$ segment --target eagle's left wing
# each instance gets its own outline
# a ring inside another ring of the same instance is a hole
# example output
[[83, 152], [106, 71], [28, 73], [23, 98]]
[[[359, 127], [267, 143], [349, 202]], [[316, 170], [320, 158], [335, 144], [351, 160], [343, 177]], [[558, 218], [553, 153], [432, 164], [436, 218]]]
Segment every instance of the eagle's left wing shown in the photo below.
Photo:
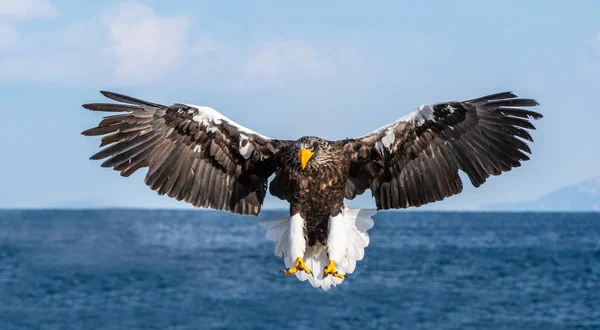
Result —
[[526, 129], [535, 129], [528, 119], [537, 119], [543, 117], [539, 113], [520, 108], [539, 105], [535, 100], [518, 98], [513, 93], [505, 92], [461, 102], [452, 102], [424, 105], [395, 122], [381, 128], [363, 137], [340, 141], [351, 158], [350, 175], [346, 189], [346, 198], [351, 199], [370, 188], [379, 209], [405, 208], [437, 201], [461, 192], [463, 187], [458, 171], [465, 171], [474, 187], [483, 184], [490, 175], [498, 175], [520, 165], [522, 161], [529, 159], [526, 153], [532, 152], [523, 140], [534, 141]]
[[101, 165], [119, 171], [122, 176], [129, 176], [140, 168], [149, 167], [144, 181], [151, 189], [179, 200], [183, 200], [198, 207], [206, 207], [241, 214], [258, 215], [265, 196], [268, 178], [277, 168], [277, 151], [289, 142], [266, 137], [240, 125], [211, 108], [207, 107], [179, 104], [165, 106], [110, 92], [101, 92], [105, 96], [121, 103], [113, 104], [101, 103], [85, 104], [84, 108], [95, 111], [119, 113], [104, 118], [97, 127], [83, 131], [83, 135], [104, 135], [100, 146], [104, 148], [90, 159], [108, 159]]

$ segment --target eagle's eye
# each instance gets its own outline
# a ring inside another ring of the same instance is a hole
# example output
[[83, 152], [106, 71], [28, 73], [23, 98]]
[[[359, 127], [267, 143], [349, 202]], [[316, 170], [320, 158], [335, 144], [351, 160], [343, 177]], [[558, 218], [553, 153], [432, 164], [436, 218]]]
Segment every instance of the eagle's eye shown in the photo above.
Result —
[[317, 142], [314, 142], [311, 147], [311, 151], [316, 152], [319, 150], [319, 146]]

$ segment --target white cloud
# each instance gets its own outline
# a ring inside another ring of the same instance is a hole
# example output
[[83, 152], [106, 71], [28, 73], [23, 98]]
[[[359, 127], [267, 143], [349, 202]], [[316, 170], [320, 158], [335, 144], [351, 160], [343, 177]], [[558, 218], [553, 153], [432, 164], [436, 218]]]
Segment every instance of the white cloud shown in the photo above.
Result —
[[191, 20], [181, 15], [165, 16], [138, 2], [129, 1], [110, 6], [96, 15], [80, 21], [72, 22], [63, 30], [42, 31], [20, 35], [14, 24], [0, 25], [0, 49], [10, 49], [0, 54], [0, 80], [41, 82], [55, 81], [67, 84], [129, 86], [152, 84], [179, 85], [208, 90], [231, 91], [277, 88], [303, 85], [310, 86], [316, 81], [330, 77], [337, 72], [352, 71], [356, 64], [356, 50], [344, 43], [311, 41], [300, 38], [287, 39], [281, 37], [265, 36], [255, 37], [250, 40], [239, 39], [227, 40], [213, 37], [206, 31], [198, 32], [190, 30]]
[[58, 16], [58, 12], [52, 4], [46, 0], [0, 0], [0, 49], [5, 49], [14, 48], [20, 38], [20, 34], [18, 28], [18, 21], [48, 18], [55, 18]]
[[160, 77], [162, 73], [174, 67], [186, 42], [188, 23], [186, 18], [165, 18], [157, 16], [152, 9], [136, 2], [125, 2], [108, 11], [103, 17], [102, 21], [108, 29], [109, 46], [116, 60], [116, 74], [118, 78], [131, 79], [138, 83], [144, 83], [151, 82]]
[[204, 89], [224, 91], [243, 91], [306, 85], [311, 85], [315, 82], [328, 77], [341, 66], [346, 65], [335, 61], [336, 56], [332, 54], [332, 47], [320, 45], [316, 43], [298, 39], [290, 39], [262, 40], [229, 42], [204, 36], [196, 38], [187, 47], [186, 56], [182, 57], [177, 78], [179, 83]]
[[299, 40], [278, 40], [264, 43], [258, 47], [258, 51], [247, 61], [246, 69], [248, 74], [270, 78], [288, 74], [302, 74], [317, 78], [323, 78], [329, 74], [330, 64], [327, 60], [320, 57], [316, 50], [304, 42]]
[[[39, 41], [37, 40], [22, 40], [21, 34], [18, 28], [23, 24], [27, 24], [23, 21], [38, 19], [55, 18], [58, 16], [58, 11], [48, 0], [0, 0], [0, 50], [3, 50], [3, 56], [0, 56], [0, 76], [5, 80], [12, 79], [21, 80], [21, 76], [25, 70], [45, 74], [49, 72], [45, 65], [49, 64], [47, 57], [40, 57], [36, 50], [37, 46], [31, 47], [31, 43], [26, 41]], [[24, 51], [32, 51], [26, 55]]]
[[0, 0], [0, 17], [3, 17], [7, 19], [22, 20], [45, 18], [55, 18], [58, 16], [58, 12], [55, 6], [51, 4], [48, 0]]

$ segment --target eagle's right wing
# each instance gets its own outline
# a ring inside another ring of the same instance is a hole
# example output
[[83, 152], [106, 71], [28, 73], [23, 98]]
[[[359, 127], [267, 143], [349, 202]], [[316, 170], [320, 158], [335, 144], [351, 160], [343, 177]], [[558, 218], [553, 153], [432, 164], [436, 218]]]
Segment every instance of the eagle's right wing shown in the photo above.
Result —
[[164, 106], [109, 92], [101, 92], [104, 96], [122, 103], [116, 104], [97, 103], [83, 105], [87, 110], [123, 113], [105, 117], [97, 127], [86, 130], [81, 134], [91, 136], [104, 135], [100, 147], [110, 145], [90, 158], [98, 159], [108, 158], [101, 167], [111, 167], [120, 172], [122, 176], [128, 176], [143, 167], [149, 167], [144, 181], [151, 189], [179, 200], [183, 200], [196, 206], [228, 211], [234, 213], [255, 215], [259, 213], [266, 192], [267, 180], [277, 167], [276, 152], [289, 142], [268, 138], [238, 124], [211, 108], [199, 106], [179, 104]]

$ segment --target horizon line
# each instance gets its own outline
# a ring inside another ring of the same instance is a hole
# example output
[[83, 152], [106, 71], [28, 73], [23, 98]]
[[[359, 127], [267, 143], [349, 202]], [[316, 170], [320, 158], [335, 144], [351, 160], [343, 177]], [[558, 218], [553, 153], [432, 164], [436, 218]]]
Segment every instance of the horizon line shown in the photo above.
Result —
[[[220, 212], [244, 216], [254, 216], [252, 215], [237, 214], [222, 210], [199, 208], [185, 209], [187, 208], [167, 208], [161, 207], [157, 208], [147, 207], [116, 207], [113, 206], [109, 207], [0, 207], [0, 212], [5, 211], [167, 211], [190, 212]], [[433, 213], [600, 213], [600, 210], [596, 210], [592, 209], [588, 210], [584, 209], [564, 210], [556, 209], [538, 210], [532, 209], [512, 210], [490, 209], [483, 209], [479, 210], [473, 209], [440, 209], [436, 210], [418, 209], [396, 209], [378, 210], [377, 213], [381, 212], [398, 213], [402, 212]], [[286, 212], [290, 210], [286, 208], [263, 208], [260, 213], [265, 211], [270, 212]], [[374, 209], [372, 208], [357, 208], [360, 209]]]

